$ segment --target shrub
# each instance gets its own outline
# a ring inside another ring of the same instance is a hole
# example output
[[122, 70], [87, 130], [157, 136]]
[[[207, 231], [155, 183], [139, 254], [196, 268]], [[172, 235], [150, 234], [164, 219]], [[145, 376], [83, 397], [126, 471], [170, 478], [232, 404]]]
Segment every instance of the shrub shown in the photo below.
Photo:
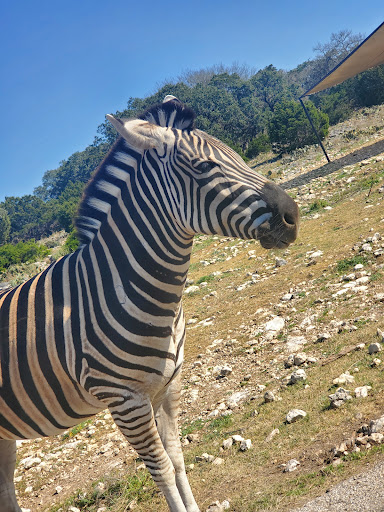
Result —
[[49, 251], [48, 248], [41, 244], [37, 244], [34, 239], [27, 242], [20, 242], [14, 245], [12, 244], [6, 244], [0, 247], [0, 272], [3, 272], [12, 265], [17, 264], [37, 261], [39, 259], [43, 258], [48, 255]]

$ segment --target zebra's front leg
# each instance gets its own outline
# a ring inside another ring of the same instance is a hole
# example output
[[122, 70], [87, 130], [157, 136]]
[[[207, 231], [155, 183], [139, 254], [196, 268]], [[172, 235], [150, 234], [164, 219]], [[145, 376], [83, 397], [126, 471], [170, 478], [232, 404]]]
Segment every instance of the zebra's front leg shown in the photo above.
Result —
[[16, 441], [0, 440], [0, 508], [1, 512], [21, 512], [21, 510], [17, 503], [14, 484], [14, 474], [16, 459]]
[[137, 397], [133, 400], [124, 401], [120, 404], [109, 407], [111, 413], [117, 425], [144, 462], [153, 479], [163, 493], [171, 512], [188, 512], [184, 504], [176, 485], [175, 470], [169, 456], [165, 450], [158, 431], [154, 417], [153, 410], [149, 398], [143, 397]]
[[159, 399], [159, 402], [154, 405], [156, 424], [164, 447], [173, 464], [176, 474], [176, 484], [186, 508], [187, 512], [199, 512], [199, 508], [194, 498], [186, 473], [184, 459], [179, 436], [178, 423], [179, 408], [181, 393], [181, 372], [174, 379], [168, 387], [164, 396]]

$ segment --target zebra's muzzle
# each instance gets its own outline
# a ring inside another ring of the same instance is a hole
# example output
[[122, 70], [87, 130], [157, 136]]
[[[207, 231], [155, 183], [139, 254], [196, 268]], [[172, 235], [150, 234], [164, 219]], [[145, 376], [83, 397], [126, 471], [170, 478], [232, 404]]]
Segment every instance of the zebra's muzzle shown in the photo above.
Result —
[[263, 222], [258, 226], [257, 233], [257, 237], [262, 247], [267, 249], [276, 248], [285, 248], [297, 238], [299, 223], [299, 210], [297, 205], [293, 199], [283, 190], [273, 183], [269, 182], [263, 188], [262, 196], [266, 203], [272, 212], [268, 219]]

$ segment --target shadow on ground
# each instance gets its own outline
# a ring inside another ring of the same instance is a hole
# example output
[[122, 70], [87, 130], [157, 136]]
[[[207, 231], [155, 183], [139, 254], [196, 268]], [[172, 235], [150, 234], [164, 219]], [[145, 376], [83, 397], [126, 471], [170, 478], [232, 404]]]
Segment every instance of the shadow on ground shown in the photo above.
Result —
[[282, 189], [291, 189], [305, 184], [317, 178], [326, 176], [346, 166], [351, 165], [384, 152], [384, 139], [383, 139], [368, 146], [362, 148], [324, 165], [318, 168], [296, 177], [288, 181], [279, 184]]

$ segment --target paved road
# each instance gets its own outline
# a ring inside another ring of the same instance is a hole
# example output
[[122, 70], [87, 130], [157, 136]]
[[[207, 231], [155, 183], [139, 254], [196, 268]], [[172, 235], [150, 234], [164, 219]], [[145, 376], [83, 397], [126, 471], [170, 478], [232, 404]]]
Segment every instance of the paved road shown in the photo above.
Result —
[[384, 461], [374, 465], [366, 471], [339, 484], [323, 495], [311, 501], [301, 508], [290, 511], [293, 512], [384, 512]]

